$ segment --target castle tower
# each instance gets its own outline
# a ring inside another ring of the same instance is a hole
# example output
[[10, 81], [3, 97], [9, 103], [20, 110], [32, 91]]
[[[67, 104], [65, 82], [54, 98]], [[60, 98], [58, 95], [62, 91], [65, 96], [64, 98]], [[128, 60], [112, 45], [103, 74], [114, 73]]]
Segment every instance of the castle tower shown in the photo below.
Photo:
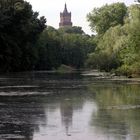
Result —
[[60, 29], [62, 27], [72, 27], [71, 16], [71, 12], [68, 12], [66, 2], [65, 4], [64, 11], [60, 13], [60, 21], [59, 25]]

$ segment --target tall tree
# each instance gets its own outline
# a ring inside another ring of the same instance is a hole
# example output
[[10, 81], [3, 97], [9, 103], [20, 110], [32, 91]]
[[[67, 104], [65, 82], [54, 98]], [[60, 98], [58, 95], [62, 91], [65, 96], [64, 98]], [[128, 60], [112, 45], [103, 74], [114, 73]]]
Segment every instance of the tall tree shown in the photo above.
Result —
[[37, 46], [39, 57], [36, 65], [36, 69], [39, 70], [50, 70], [55, 69], [61, 65], [61, 52], [62, 52], [60, 44], [59, 35], [58, 31], [54, 28], [50, 26], [48, 26], [42, 33], [40, 36], [39, 40], [38, 41]]
[[124, 3], [114, 3], [116, 4], [106, 5], [100, 8], [96, 8], [91, 12], [87, 15], [87, 18], [90, 23], [90, 28], [91, 26], [92, 31], [97, 32], [99, 34], [103, 34], [111, 27], [113, 27], [119, 24], [123, 25], [124, 23], [124, 17], [125, 17], [127, 12], [127, 8]]
[[0, 1], [1, 5], [0, 12], [0, 51], [0, 62], [1, 70], [4, 71], [11, 71], [28, 70], [32, 69], [34, 67], [35, 59], [37, 58], [36, 53], [34, 46], [38, 38], [40, 33], [44, 30], [46, 21], [44, 17], [42, 17], [38, 18], [38, 13], [33, 11], [31, 6], [28, 2], [21, 0], [11, 0], [7, 1]]
[[[95, 53], [90, 54], [87, 63], [92, 67], [96, 68], [98, 67], [103, 70], [109, 70], [116, 69], [116, 72], [119, 73], [127, 75], [132, 75], [136, 74], [140, 75], [140, 32], [139, 28], [140, 22], [140, 5], [136, 4], [131, 6], [127, 8], [127, 13], [125, 17], [124, 18], [124, 23], [109, 27], [98, 39], [96, 51]], [[112, 15], [114, 15], [113, 12]], [[106, 59], [106, 61], [103, 60]], [[97, 36], [99, 35], [98, 33]]]

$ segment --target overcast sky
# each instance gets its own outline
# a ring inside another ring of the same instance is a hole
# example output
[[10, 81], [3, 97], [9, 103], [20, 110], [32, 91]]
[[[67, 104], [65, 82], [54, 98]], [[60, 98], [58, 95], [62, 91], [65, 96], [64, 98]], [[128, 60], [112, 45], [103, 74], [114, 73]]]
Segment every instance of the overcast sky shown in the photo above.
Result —
[[32, 4], [33, 8], [34, 11], [38, 11], [39, 12], [41, 16], [45, 16], [47, 20], [47, 25], [50, 25], [56, 28], [60, 27], [59, 26], [60, 19], [60, 15], [59, 15], [62, 10], [63, 12], [65, 1], [67, 4], [68, 11], [71, 11], [72, 13], [72, 21], [74, 26], [81, 26], [86, 33], [91, 34], [90, 27], [88, 26], [89, 24], [86, 19], [87, 12], [88, 14], [92, 9], [96, 7], [100, 7], [105, 4], [107, 3], [120, 2], [124, 2], [128, 5], [133, 4], [134, 2], [134, 0], [26, 0]]

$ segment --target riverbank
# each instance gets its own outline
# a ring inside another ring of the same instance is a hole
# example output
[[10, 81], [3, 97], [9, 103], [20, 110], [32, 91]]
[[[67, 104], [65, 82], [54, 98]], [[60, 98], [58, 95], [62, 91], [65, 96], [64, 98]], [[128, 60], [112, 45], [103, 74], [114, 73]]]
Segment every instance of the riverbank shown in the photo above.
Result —
[[86, 76], [90, 76], [94, 77], [98, 79], [104, 79], [114, 81], [125, 81], [128, 82], [126, 81], [131, 82], [136, 82], [140, 83], [140, 77], [132, 78], [133, 77], [121, 76], [117, 76], [114, 74], [113, 74], [106, 72], [100, 72], [97, 70], [89, 70], [91, 71], [86, 71], [82, 72], [82, 74], [80, 75]]
[[67, 75], [67, 74], [71, 75], [76, 74], [80, 75], [84, 77], [93, 77], [98, 80], [116, 81], [127, 82], [133, 82], [140, 83], [140, 77], [134, 77], [136, 78], [124, 76], [117, 76], [114, 74], [112, 74], [108, 72], [101, 72], [97, 70], [79, 70], [73, 69], [70, 67], [64, 67], [63, 69], [63, 67], [58, 70], [46, 71], [33, 71], [23, 72], [7, 73], [1, 73], [0, 75], [0, 79], [2, 79], [8, 77], [8, 78], [12, 76], [13, 78], [13, 75], [17, 77], [20, 75], [20, 78], [24, 76], [23, 75], [27, 77], [28, 79], [30, 76], [31, 80], [33, 76], [34, 78], [34, 75], [38, 75], [48, 73], [50, 75], [56, 74], [57, 75]]

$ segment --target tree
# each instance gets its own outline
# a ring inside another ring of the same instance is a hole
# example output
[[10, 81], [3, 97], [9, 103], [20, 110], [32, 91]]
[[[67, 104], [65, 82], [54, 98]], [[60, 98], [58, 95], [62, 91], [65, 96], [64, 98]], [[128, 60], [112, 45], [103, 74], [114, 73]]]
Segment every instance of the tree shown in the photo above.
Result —
[[96, 8], [91, 12], [87, 15], [87, 18], [90, 23], [90, 26], [93, 32], [97, 32], [99, 34], [103, 34], [111, 27], [113, 27], [119, 24], [123, 25], [124, 23], [124, 17], [125, 17], [127, 12], [127, 8], [124, 3], [114, 3], [116, 4], [106, 5], [100, 8]]
[[28, 2], [21, 0], [15, 1], [17, 0], [11, 0], [7, 1], [0, 1], [1, 4], [0, 15], [0, 61], [1, 71], [14, 71], [29, 70], [33, 69], [34, 66], [37, 58], [37, 54], [35, 49], [34, 47], [40, 33], [44, 30], [46, 21], [47, 20], [43, 17], [38, 18], [38, 14], [37, 12], [33, 12], [32, 7]]
[[135, 75], [140, 75], [140, 31], [139, 27], [140, 23], [140, 6], [138, 5], [133, 5], [129, 7], [129, 16], [127, 20], [127, 22], [124, 26], [125, 30], [126, 28], [127, 36], [125, 34], [125, 38], [126, 40], [124, 45], [123, 45], [119, 54], [120, 56], [120, 60], [122, 61], [122, 65], [119, 69], [119, 70], [117, 71], [122, 72], [128, 75], [137, 74]]
[[74, 27], [64, 27], [59, 29], [58, 31], [61, 33], [75, 34], [85, 34], [83, 30], [82, 31], [82, 27], [76, 26], [72, 26]]
[[77, 34], [63, 34], [61, 42], [62, 52], [63, 56], [62, 54], [62, 63], [66, 65], [69, 65], [76, 68], [80, 68], [84, 67], [85, 60], [87, 59], [87, 54], [93, 50], [95, 49], [95, 45], [94, 43], [89, 36]]
[[109, 27], [102, 35], [97, 34], [97, 47], [95, 53], [91, 53], [88, 58], [87, 62], [90, 66], [91, 67], [98, 68], [102, 70], [111, 71], [109, 70], [115, 69], [117, 73], [121, 74], [130, 75], [140, 75], [140, 27], [139, 29], [140, 21], [140, 6], [138, 5], [133, 5], [129, 7], [128, 7], [126, 16], [124, 18], [124, 22], [121, 26], [121, 24], [114, 26]]
[[58, 31], [54, 28], [50, 26], [48, 26], [42, 33], [40, 36], [39, 41], [38, 39], [37, 48], [39, 56], [38, 54], [38, 60], [35, 67], [36, 70], [48, 70], [57, 69], [61, 64], [61, 52], [62, 52], [60, 44], [59, 35]]

